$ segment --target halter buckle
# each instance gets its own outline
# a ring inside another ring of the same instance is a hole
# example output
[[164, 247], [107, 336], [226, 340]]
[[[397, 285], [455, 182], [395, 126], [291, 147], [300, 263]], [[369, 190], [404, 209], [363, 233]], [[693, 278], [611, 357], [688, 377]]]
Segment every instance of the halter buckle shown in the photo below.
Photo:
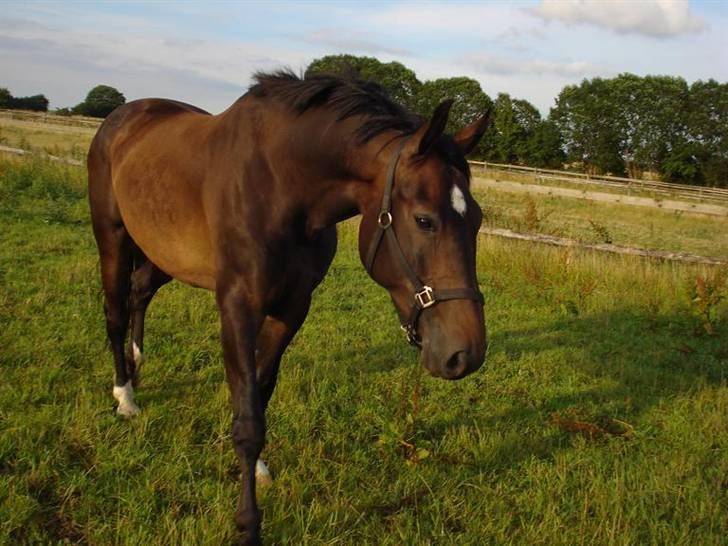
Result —
[[405, 334], [407, 340], [410, 345], [417, 347], [421, 346], [421, 341], [414, 328], [410, 325], [401, 325], [400, 328]]
[[415, 293], [414, 297], [417, 304], [421, 309], [425, 309], [435, 304], [436, 301], [433, 295], [433, 289], [430, 287], [425, 285], [421, 291]]
[[386, 211], [381, 211], [378, 217], [377, 221], [380, 228], [385, 229], [391, 226], [393, 220], [392, 216], [390, 212], [385, 210]]

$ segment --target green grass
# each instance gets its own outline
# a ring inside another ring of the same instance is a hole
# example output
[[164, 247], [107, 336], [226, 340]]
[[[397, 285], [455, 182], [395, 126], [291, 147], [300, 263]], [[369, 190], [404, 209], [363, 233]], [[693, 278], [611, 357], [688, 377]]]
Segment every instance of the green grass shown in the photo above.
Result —
[[[624, 184], [623, 186], [617, 185], [612, 186], [598, 183], [590, 183], [578, 178], [570, 178], [570, 175], [575, 174], [568, 171], [561, 171], [563, 176], [543, 175], [537, 172], [510, 170], [490, 167], [484, 171], [481, 166], [473, 165], [472, 172], [473, 177], [478, 177], [503, 181], [517, 182], [524, 184], [535, 184], [540, 186], [575, 189], [582, 191], [589, 191], [650, 198], [660, 200], [667, 200], [671, 199], [689, 202], [714, 202], [710, 200], [701, 199], [697, 196], [691, 196], [677, 195], [673, 196], [636, 185], [628, 186]], [[649, 177], [644, 179], [647, 183], [651, 180], [659, 181], [659, 177], [651, 179]]]
[[[264, 456], [275, 475], [275, 484], [260, 496], [267, 544], [425, 545], [430, 544], [653, 544], [724, 545], [728, 524], [728, 291], [725, 271], [538, 246], [486, 237], [479, 241], [478, 274], [486, 299], [491, 346], [487, 368], [458, 383], [419, 377], [415, 352], [402, 340], [387, 294], [368, 279], [356, 255], [356, 222], [340, 226], [340, 250], [328, 276], [316, 293], [311, 314], [286, 356], [268, 417], [268, 439]], [[149, 309], [147, 357], [138, 398], [143, 415], [127, 421], [114, 414], [111, 358], [105, 342], [95, 249], [90, 231], [82, 170], [37, 162], [0, 162], [0, 544], [217, 544], [234, 542], [233, 512], [237, 496], [237, 466], [229, 435], [230, 418], [212, 295], [177, 284], [165, 287]], [[413, 410], [412, 393], [419, 380], [418, 411]], [[420, 451], [416, 462], [403, 440]]]
[[91, 141], [97, 129], [70, 125], [57, 125], [49, 123], [43, 123], [36, 121], [12, 119], [2, 116], [0, 120], [0, 144], [35, 152], [43, 152], [56, 156], [84, 160]]
[[484, 211], [486, 225], [522, 231], [543, 233], [590, 242], [611, 242], [619, 245], [640, 247], [710, 256], [728, 256], [728, 218], [668, 211], [642, 207], [536, 194], [527, 195], [496, 190], [477, 190], [476, 196]]

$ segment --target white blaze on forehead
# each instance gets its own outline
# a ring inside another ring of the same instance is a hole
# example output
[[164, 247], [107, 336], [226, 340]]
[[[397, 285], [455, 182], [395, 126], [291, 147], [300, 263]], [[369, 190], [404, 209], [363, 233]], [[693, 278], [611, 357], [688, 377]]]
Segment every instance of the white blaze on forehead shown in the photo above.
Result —
[[462, 191], [458, 186], [454, 184], [451, 190], [451, 202], [454, 210], [462, 216], [466, 215], [465, 214], [467, 209], [465, 197]]

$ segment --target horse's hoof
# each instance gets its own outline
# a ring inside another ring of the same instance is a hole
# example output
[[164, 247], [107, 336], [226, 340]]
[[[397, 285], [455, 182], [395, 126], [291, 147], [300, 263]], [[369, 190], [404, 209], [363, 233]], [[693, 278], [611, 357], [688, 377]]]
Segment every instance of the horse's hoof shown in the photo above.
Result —
[[141, 409], [133, 402], [125, 404], [120, 404], [117, 408], [117, 414], [126, 417], [133, 417], [138, 415], [141, 413]]
[[123, 386], [113, 386], [113, 396], [119, 403], [117, 410], [117, 414], [127, 417], [132, 417], [138, 415], [141, 411], [134, 401], [134, 393], [131, 380], [129, 381]]

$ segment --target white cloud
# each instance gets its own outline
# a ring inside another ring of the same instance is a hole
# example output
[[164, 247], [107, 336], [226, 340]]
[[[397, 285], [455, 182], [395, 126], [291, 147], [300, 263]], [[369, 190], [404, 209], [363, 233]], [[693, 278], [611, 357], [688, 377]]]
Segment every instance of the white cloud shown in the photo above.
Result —
[[529, 59], [519, 59], [482, 53], [464, 56], [458, 61], [464, 66], [484, 74], [511, 75], [551, 75], [572, 78], [579, 78], [595, 74], [604, 74], [609, 71], [604, 67], [586, 62], [565, 61], [559, 62], [535, 58]]
[[[194, 100], [189, 94], [190, 89], [203, 90], [206, 84], [212, 91], [197, 101], [200, 106], [214, 110], [224, 109], [236, 98], [245, 92], [253, 72], [288, 65], [297, 70], [310, 62], [310, 55], [299, 51], [234, 40], [191, 39], [153, 34], [134, 34], [112, 31], [76, 31], [24, 21], [0, 22], [0, 72], [25, 78], [22, 67], [24, 62], [35, 65], [36, 73], [41, 65], [62, 80], [53, 86], [63, 86], [87, 79], [87, 75], [115, 74], [117, 79], [122, 81], [118, 88], [130, 99], [146, 96], [169, 96], [183, 100]], [[72, 99], [64, 92], [55, 97], [50, 93], [54, 107], [74, 104], [82, 100], [82, 95]]]
[[439, 31], [447, 35], [455, 34], [462, 37], [464, 32], [473, 35], [479, 34], [484, 37], [511, 27], [523, 24], [525, 12], [521, 9], [502, 5], [453, 2], [453, 3], [418, 2], [404, 2], [389, 6], [382, 6], [376, 10], [370, 10], [362, 15], [361, 19], [369, 27], [376, 28], [381, 32], [385, 29], [399, 30], [409, 33], [422, 33], [437, 38], [433, 31]]
[[571, 25], [588, 24], [622, 33], [633, 33], [656, 37], [665, 37], [702, 31], [706, 26], [705, 21], [701, 18], [691, 14], [687, 0], [542, 0], [541, 5], [528, 11], [546, 20], [555, 20]]
[[372, 55], [383, 54], [399, 56], [408, 56], [412, 54], [407, 49], [387, 46], [385, 41], [373, 33], [354, 31], [342, 32], [341, 29], [322, 29], [308, 33], [303, 36], [304, 41], [311, 44], [332, 48], [337, 51], [349, 53], [367, 54]]

